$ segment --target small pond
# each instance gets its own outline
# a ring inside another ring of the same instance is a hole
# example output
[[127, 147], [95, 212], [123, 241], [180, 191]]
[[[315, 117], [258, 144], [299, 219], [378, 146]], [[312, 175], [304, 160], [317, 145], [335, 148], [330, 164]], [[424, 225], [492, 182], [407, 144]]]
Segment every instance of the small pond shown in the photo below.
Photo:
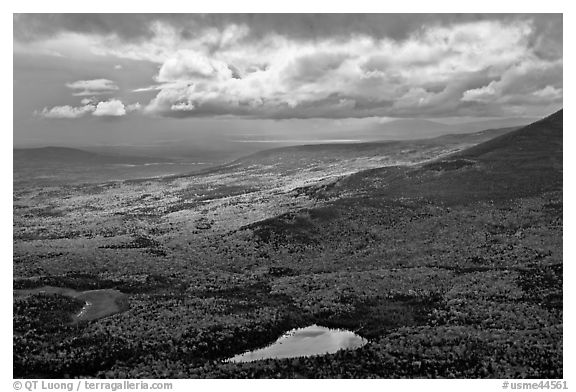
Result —
[[248, 362], [266, 359], [278, 359], [285, 358], [304, 357], [334, 353], [342, 349], [356, 349], [366, 344], [367, 340], [350, 331], [338, 329], [332, 329], [316, 325], [312, 325], [305, 328], [294, 329], [286, 333], [282, 336], [274, 343], [266, 347], [237, 355], [227, 360], [230, 362]]
[[84, 306], [73, 318], [73, 323], [84, 321], [95, 320], [125, 311], [129, 308], [127, 296], [119, 291], [112, 289], [103, 289], [83, 291], [81, 292], [68, 288], [49, 286], [38, 287], [40, 288], [14, 290], [14, 294], [15, 298], [38, 294], [56, 294], [75, 298], [84, 302]]

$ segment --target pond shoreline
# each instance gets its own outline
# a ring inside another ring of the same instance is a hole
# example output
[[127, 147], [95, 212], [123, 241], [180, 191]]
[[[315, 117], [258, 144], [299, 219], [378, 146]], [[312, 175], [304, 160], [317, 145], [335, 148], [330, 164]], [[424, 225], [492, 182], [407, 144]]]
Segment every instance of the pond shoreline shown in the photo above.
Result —
[[279, 359], [305, 357], [330, 354], [334, 353], [341, 350], [353, 350], [361, 347], [368, 343], [368, 340], [355, 334], [354, 332], [343, 329], [332, 329], [314, 324], [307, 327], [293, 329], [284, 333], [283, 335], [270, 345], [242, 353], [226, 360], [225, 362], [250, 362], [268, 359]]
[[39, 288], [14, 290], [14, 298], [39, 294], [56, 295], [60, 295], [77, 299], [85, 303], [79, 313], [72, 315], [72, 323], [74, 324], [85, 321], [95, 320], [123, 312], [129, 309], [128, 299], [125, 293], [112, 289], [102, 289], [83, 291], [77, 291], [69, 288], [50, 286], [37, 287]]

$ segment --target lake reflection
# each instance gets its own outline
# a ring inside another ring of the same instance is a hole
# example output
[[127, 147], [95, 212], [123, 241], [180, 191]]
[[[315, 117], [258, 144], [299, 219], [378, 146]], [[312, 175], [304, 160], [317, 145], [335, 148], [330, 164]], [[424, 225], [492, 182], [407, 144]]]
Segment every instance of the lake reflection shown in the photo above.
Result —
[[241, 354], [229, 359], [230, 362], [247, 362], [265, 359], [276, 359], [318, 355], [333, 353], [341, 349], [356, 349], [366, 344], [367, 340], [357, 335], [350, 331], [344, 330], [331, 329], [315, 325], [309, 327], [292, 330], [286, 333], [270, 346]]

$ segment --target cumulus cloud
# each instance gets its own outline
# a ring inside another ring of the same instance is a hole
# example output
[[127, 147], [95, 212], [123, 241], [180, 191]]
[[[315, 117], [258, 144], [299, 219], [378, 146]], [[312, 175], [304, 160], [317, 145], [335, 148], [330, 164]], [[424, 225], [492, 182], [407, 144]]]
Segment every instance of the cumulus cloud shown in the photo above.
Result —
[[[562, 52], [561, 15], [293, 15], [280, 17], [267, 15], [214, 15], [200, 16], [140, 15], [129, 17], [96, 15], [80, 17], [57, 16], [61, 24], [44, 24], [41, 17], [34, 18], [30, 31], [22, 23], [27, 17], [17, 17], [15, 34], [19, 42], [39, 41], [43, 30], [47, 40], [73, 33], [91, 37], [91, 53], [112, 57], [115, 65], [120, 58], [154, 62], [159, 68], [153, 79], [156, 84], [131, 91], [156, 93], [149, 102], [133, 109], [118, 102], [84, 104], [94, 106], [93, 115], [124, 115], [131, 111], [170, 117], [193, 117], [228, 115], [261, 118], [431, 117], [478, 116], [502, 116], [516, 114], [519, 106], [536, 109], [562, 103]], [[116, 91], [118, 86], [107, 78], [71, 83], [76, 95], [92, 96]], [[119, 27], [110, 21], [118, 19], [123, 21]]]
[[86, 105], [78, 107], [74, 107], [69, 105], [65, 105], [63, 106], [56, 106], [49, 109], [45, 108], [39, 113], [42, 117], [54, 119], [72, 119], [81, 117], [89, 113], [93, 112], [94, 108], [92, 105]]
[[189, 102], [180, 102], [172, 105], [170, 109], [174, 111], [191, 111], [195, 109], [194, 105]]
[[69, 83], [66, 83], [66, 87], [76, 91], [71, 95], [78, 96], [87, 96], [107, 94], [112, 94], [120, 88], [113, 81], [106, 79], [94, 79], [92, 80], [81, 80]]
[[53, 119], [76, 119], [90, 114], [97, 117], [120, 117], [126, 115], [127, 113], [141, 110], [141, 106], [138, 102], [126, 105], [121, 101], [117, 99], [111, 99], [107, 101], [102, 101], [98, 102], [93, 99], [84, 98], [81, 102], [82, 106], [73, 106], [69, 105], [57, 106], [50, 108], [45, 108], [37, 114], [43, 117]]
[[497, 82], [491, 81], [488, 85], [478, 88], [468, 90], [464, 92], [462, 97], [462, 101], [489, 102], [497, 97], [497, 92], [495, 87]]
[[183, 50], [177, 52], [174, 56], [166, 60], [162, 65], [156, 78], [158, 82], [168, 82], [185, 81], [199, 79], [216, 79], [224, 80], [232, 78], [232, 70], [222, 61], [215, 59], [211, 59], [205, 56], [201, 53], [189, 50]]
[[89, 97], [91, 98], [84, 98], [80, 101], [82, 105], [87, 105], [92, 103], [96, 101], [94, 97]]
[[553, 103], [562, 102], [562, 62], [557, 60], [553, 61], [547, 61], [535, 58], [530, 58], [523, 62], [512, 65], [503, 71], [497, 78], [486, 85], [465, 91], [462, 96], [462, 101], [498, 104], [516, 104], [544, 102]]
[[123, 116], [127, 113], [124, 104], [120, 100], [112, 99], [113, 100], [99, 102], [96, 106], [95, 110], [93, 111], [92, 115], [97, 116], [112, 116], [114, 117]]
[[561, 88], [556, 88], [550, 85], [547, 85], [546, 87], [540, 90], [533, 92], [532, 94], [537, 97], [549, 100], [553, 100], [562, 99], [563, 93], [563, 89]]
[[[530, 35], [534, 27], [530, 21], [518, 21], [506, 24], [499, 21], [483, 20], [446, 26], [425, 27], [402, 41], [359, 35], [337, 40], [331, 39], [303, 42], [276, 35], [268, 35], [246, 47], [240, 45], [212, 52], [203, 48], [177, 50], [163, 61], [156, 78], [160, 92], [146, 107], [146, 112], [175, 117], [229, 115], [274, 118], [397, 116], [423, 116], [474, 115], [475, 107], [480, 115], [488, 111], [486, 103], [516, 104], [519, 96], [542, 89], [547, 85], [557, 88], [561, 83], [562, 60], [540, 59], [530, 48]], [[536, 104], [537, 98], [546, 99], [544, 94], [532, 95], [531, 104]], [[498, 108], [498, 116], [506, 111]]]
[[137, 103], [125, 105], [125, 109], [127, 112], [131, 112], [140, 111], [141, 109], [141, 105], [139, 102], [135, 102]]

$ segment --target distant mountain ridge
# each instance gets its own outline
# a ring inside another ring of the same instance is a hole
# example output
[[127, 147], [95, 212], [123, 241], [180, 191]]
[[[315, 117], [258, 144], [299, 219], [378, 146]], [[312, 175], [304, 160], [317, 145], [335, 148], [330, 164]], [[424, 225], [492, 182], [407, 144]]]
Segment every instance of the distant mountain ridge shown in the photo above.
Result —
[[105, 155], [74, 148], [53, 146], [48, 147], [32, 148], [18, 148], [13, 150], [13, 154], [14, 162], [20, 163], [24, 163], [28, 162], [33, 163], [68, 164], [141, 164], [153, 162], [170, 162], [169, 159], [153, 157], [127, 156]]
[[276, 159], [283, 156], [288, 157], [292, 157], [296, 154], [313, 156], [319, 154], [337, 154], [344, 154], [348, 156], [353, 156], [354, 154], [371, 155], [375, 155], [384, 154], [391, 149], [402, 148], [412, 149], [421, 146], [429, 146], [434, 144], [451, 143], [463, 143], [476, 144], [512, 131], [518, 127], [509, 127], [511, 128], [493, 129], [489, 129], [473, 133], [460, 134], [456, 133], [452, 134], [445, 134], [431, 138], [410, 140], [388, 140], [346, 143], [308, 144], [273, 148], [257, 152], [242, 158], [236, 160], [231, 164], [246, 164], [252, 162], [261, 162], [267, 159]]
[[400, 140], [436, 137], [447, 134], [467, 134], [473, 132], [477, 132], [489, 129], [497, 129], [524, 126], [531, 122], [529, 119], [521, 118], [506, 118], [508, 119], [485, 120], [461, 123], [457, 124], [448, 124], [431, 120], [415, 119], [403, 119], [380, 123], [371, 125], [358, 134], [364, 138], [377, 139], [400, 139]]

